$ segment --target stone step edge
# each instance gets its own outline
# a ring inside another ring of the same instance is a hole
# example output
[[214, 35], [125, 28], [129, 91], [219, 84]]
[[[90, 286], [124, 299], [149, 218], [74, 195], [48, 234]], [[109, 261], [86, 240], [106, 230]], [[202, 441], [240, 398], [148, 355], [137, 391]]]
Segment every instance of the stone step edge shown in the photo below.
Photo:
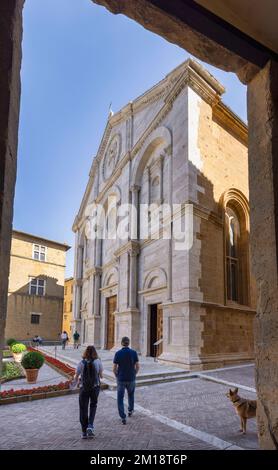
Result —
[[[149, 374], [143, 374], [138, 375], [138, 380], [140, 379], [157, 378], [161, 378], [173, 376], [183, 376], [190, 373], [190, 371], [187, 371], [183, 369], [184, 370], [172, 372], [161, 372]], [[65, 361], [66, 364], [71, 365], [76, 367], [80, 361], [75, 359], [69, 358], [60, 354], [56, 354], [56, 359], [60, 360], [63, 362]], [[114, 374], [110, 371], [104, 369], [104, 377], [106, 377], [109, 379], [114, 378]], [[55, 354], [46, 350], [43, 348], [39, 348], [40, 351], [54, 358], [55, 358]]]
[[[196, 376], [190, 376], [186, 375], [183, 377], [178, 377], [176, 376], [172, 377], [168, 377], [164, 379], [160, 378], [154, 379], [150, 379], [140, 380], [139, 377], [136, 381], [136, 386], [139, 387], [146, 386], [155, 385], [174, 382], [197, 378]], [[117, 386], [116, 382], [105, 379], [102, 379], [102, 383], [106, 384], [110, 390], [116, 390]]]

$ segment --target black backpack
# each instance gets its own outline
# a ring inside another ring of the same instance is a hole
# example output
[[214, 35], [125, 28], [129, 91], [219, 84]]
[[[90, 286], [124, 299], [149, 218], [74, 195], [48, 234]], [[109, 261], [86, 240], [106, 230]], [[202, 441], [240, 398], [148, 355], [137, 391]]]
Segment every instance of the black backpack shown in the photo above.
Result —
[[89, 361], [83, 360], [84, 367], [83, 372], [83, 374], [82, 387], [85, 392], [89, 392], [93, 390], [93, 389], [96, 385], [96, 380], [97, 376], [94, 361]]

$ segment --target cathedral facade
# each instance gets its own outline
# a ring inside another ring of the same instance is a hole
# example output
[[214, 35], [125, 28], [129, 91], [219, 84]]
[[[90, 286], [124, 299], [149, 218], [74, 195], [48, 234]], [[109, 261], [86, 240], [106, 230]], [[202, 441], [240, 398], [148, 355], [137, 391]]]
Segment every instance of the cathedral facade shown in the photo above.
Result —
[[[247, 126], [220, 100], [225, 88], [196, 61], [189, 59], [170, 73], [159, 83], [115, 114], [110, 114], [98, 152], [93, 161], [86, 190], [73, 226], [76, 238], [73, 313], [72, 329], [78, 329], [83, 344], [94, 344], [97, 348], [114, 349], [119, 347], [122, 336], [130, 336], [132, 347], [145, 356], [158, 356], [159, 360], [179, 364], [192, 370], [220, 366], [253, 359], [253, 321], [255, 313], [255, 291], [249, 265], [249, 228]], [[95, 215], [101, 207], [101, 217]]]

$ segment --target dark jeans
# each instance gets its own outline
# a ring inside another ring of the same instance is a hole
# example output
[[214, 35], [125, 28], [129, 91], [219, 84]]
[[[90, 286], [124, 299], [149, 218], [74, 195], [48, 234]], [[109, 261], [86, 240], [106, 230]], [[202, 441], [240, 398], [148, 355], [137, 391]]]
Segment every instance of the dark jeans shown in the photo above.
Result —
[[[82, 429], [82, 432], [86, 432], [88, 426], [93, 427], [97, 406], [98, 397], [100, 389], [99, 385], [98, 387], [94, 387], [92, 391], [88, 392], [82, 390], [82, 387], [80, 390], [79, 397], [80, 417], [80, 421]], [[89, 417], [88, 414], [88, 407], [89, 409]], [[89, 405], [90, 402], [90, 407]]]
[[133, 411], [134, 409], [134, 401], [135, 385], [135, 381], [131, 382], [124, 382], [118, 381], [117, 384], [117, 399], [119, 415], [120, 415], [121, 419], [125, 419], [126, 417], [125, 411], [124, 408], [124, 398], [125, 390], [127, 390], [128, 396], [128, 411]]

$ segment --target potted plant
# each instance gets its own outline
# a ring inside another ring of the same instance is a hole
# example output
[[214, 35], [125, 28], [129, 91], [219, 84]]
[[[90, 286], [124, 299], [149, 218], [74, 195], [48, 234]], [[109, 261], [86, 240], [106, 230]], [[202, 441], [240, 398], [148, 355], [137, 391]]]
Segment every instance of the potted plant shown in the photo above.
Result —
[[11, 349], [13, 354], [14, 360], [15, 362], [20, 363], [22, 360], [23, 352], [27, 351], [26, 350], [26, 346], [24, 344], [20, 343], [16, 343], [12, 345]]
[[13, 338], [9, 338], [6, 342], [7, 345], [10, 349], [11, 351], [12, 346], [18, 342]]
[[44, 358], [42, 354], [36, 351], [32, 351], [25, 354], [22, 360], [22, 365], [25, 370], [26, 374], [27, 382], [30, 383], [36, 383], [38, 375], [39, 370], [42, 366], [44, 362]]

